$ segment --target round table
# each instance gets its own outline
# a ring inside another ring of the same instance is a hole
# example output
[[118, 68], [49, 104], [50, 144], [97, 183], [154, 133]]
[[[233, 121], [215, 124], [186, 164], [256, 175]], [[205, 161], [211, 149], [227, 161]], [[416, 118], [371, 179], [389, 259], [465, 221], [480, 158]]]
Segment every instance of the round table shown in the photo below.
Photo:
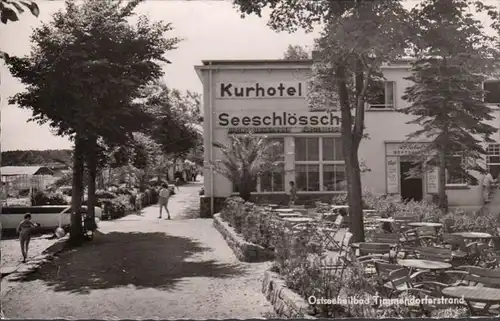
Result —
[[295, 212], [295, 209], [294, 209], [288, 208], [290, 209], [274, 209], [275, 212], [280, 213], [291, 213]]
[[440, 228], [444, 225], [440, 223], [424, 222], [413, 222], [406, 224], [413, 227], [429, 227]]
[[443, 295], [456, 298], [462, 298], [466, 301], [478, 302], [487, 303], [500, 303], [500, 289], [494, 288], [485, 287], [469, 286], [455, 286], [451, 287], [447, 287], [442, 290]]
[[393, 223], [396, 221], [392, 218], [376, 218], [375, 220], [379, 222], [386, 223]]
[[298, 217], [302, 217], [302, 214], [300, 213], [278, 213], [277, 215], [282, 218], [289, 218]]
[[452, 233], [452, 235], [457, 235], [462, 237], [465, 239], [491, 239], [493, 236], [491, 234], [480, 232], [454, 232], [456, 233]]
[[452, 267], [452, 265], [448, 263], [437, 261], [426, 260], [420, 259], [404, 259], [400, 260], [397, 261], [399, 265], [413, 269], [439, 270], [448, 269]]
[[313, 221], [313, 219], [312, 218], [304, 217], [288, 217], [281, 219], [284, 221], [294, 223], [305, 223]]

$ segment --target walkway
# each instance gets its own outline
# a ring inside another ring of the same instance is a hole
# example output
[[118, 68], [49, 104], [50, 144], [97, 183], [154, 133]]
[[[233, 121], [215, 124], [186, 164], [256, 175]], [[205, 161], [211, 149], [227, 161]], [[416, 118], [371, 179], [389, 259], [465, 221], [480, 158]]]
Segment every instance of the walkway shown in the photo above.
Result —
[[158, 220], [158, 206], [146, 208], [141, 216], [131, 215], [115, 221], [100, 222], [100, 232], [92, 242], [79, 249], [64, 253], [56, 260], [25, 280], [9, 293], [2, 303], [4, 313], [9, 318], [94, 318], [98, 319], [119, 318], [125, 319], [146, 318], [191, 318], [195, 319], [226, 318], [259, 318], [272, 316], [272, 309], [261, 292], [261, 279], [269, 263], [248, 264], [239, 262], [220, 235], [213, 227], [211, 219], [186, 219], [186, 215], [192, 215], [199, 206], [198, 192], [202, 183], [194, 183], [180, 187], [180, 192], [171, 199], [170, 207], [173, 220]]

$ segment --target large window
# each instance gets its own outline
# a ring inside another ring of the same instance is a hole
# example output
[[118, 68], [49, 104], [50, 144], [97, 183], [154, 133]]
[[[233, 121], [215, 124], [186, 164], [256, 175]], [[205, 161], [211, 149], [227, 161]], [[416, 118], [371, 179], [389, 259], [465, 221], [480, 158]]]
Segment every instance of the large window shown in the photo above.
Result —
[[370, 109], [390, 109], [394, 108], [394, 92], [395, 82], [391, 81], [387, 81], [383, 82], [375, 82], [369, 90], [367, 101]]
[[285, 178], [284, 155], [284, 138], [271, 138], [268, 140], [278, 143], [278, 148], [273, 152], [281, 155], [280, 159], [280, 163], [274, 168], [272, 170], [265, 173], [260, 177], [259, 192], [283, 192], [285, 189]]
[[487, 154], [487, 167], [488, 171], [492, 174], [495, 179], [500, 173], [500, 144], [489, 144], [486, 150]]
[[496, 104], [500, 104], [500, 81], [487, 81], [489, 82], [484, 82], [483, 87], [485, 92], [485, 96], [484, 101], [487, 103]]
[[[467, 179], [463, 172], [456, 172], [452, 170], [446, 172], [446, 184], [449, 185], [463, 185], [467, 184]], [[452, 157], [448, 160], [451, 164], [450, 168], [457, 168], [462, 167], [464, 166], [465, 158], [461, 155], [457, 155]]]
[[298, 191], [346, 191], [346, 183], [344, 159], [342, 152], [341, 138], [323, 137], [320, 138], [298, 137], [295, 140], [295, 161], [296, 185]]

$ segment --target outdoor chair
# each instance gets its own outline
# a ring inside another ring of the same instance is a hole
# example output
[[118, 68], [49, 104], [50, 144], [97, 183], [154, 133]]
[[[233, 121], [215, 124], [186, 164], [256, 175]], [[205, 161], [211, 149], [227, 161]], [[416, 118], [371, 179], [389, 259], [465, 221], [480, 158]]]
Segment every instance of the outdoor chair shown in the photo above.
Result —
[[415, 222], [419, 222], [420, 220], [418, 216], [396, 216], [398, 217], [394, 217], [395, 221], [394, 225], [395, 229], [399, 232], [404, 232], [410, 229], [412, 229], [413, 228], [407, 225], [409, 223]]
[[400, 252], [404, 253], [404, 258], [415, 257], [416, 255], [416, 248], [422, 246], [422, 244], [418, 233], [416, 229], [411, 229], [404, 232], [400, 233], [400, 237], [401, 241]]
[[319, 225], [317, 229], [317, 233], [316, 234], [319, 239], [318, 241], [327, 249], [336, 250], [340, 248], [341, 244], [336, 238], [339, 233], [343, 221], [343, 217], [339, 214], [334, 222], [322, 221]]
[[403, 258], [403, 254], [405, 254], [400, 252], [400, 235], [397, 233], [386, 233], [380, 232], [374, 234], [372, 240], [375, 243], [383, 243], [390, 244], [392, 245], [391, 250], [391, 257], [394, 258]]
[[443, 232], [450, 233], [456, 232], [455, 231], [455, 223], [456, 225], [455, 219], [451, 218], [448, 218], [443, 221]]
[[452, 259], [452, 253], [451, 249], [435, 247], [417, 247], [416, 250], [420, 259], [450, 263]]
[[320, 267], [324, 270], [339, 270], [344, 267], [352, 261], [352, 254], [350, 246], [353, 234], [349, 232], [346, 232], [343, 237], [340, 245], [338, 254], [334, 260], [323, 265]]
[[491, 248], [481, 253], [481, 260], [480, 265], [483, 267], [493, 269], [500, 268], [500, 253], [496, 250], [492, 248]]
[[433, 227], [416, 227], [416, 232], [420, 241], [421, 246], [435, 246], [438, 242], [438, 236], [435, 228]]
[[364, 275], [369, 276], [375, 274], [376, 272], [374, 263], [378, 261], [388, 263], [392, 261], [391, 252], [391, 245], [386, 243], [366, 243], [358, 243], [358, 254], [360, 255], [355, 258], [364, 268]]
[[383, 297], [390, 298], [394, 296], [397, 296], [411, 288], [414, 288], [419, 286], [416, 281], [416, 278], [429, 272], [425, 271], [420, 271], [410, 274], [410, 270], [397, 264], [386, 263], [377, 260], [375, 263], [376, 276], [375, 278], [379, 292]]

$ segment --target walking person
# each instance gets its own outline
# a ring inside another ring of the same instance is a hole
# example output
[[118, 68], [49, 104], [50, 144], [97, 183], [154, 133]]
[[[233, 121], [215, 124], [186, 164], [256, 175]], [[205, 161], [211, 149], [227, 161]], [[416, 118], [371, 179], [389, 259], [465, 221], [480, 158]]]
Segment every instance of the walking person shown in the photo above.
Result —
[[290, 187], [289, 198], [289, 205], [294, 205], [297, 199], [297, 190], [294, 182], [292, 181], [289, 182]]
[[179, 187], [180, 183], [180, 179], [181, 178], [177, 177], [175, 179], [175, 186], [176, 186], [178, 191], [180, 191]]
[[21, 251], [23, 258], [22, 262], [25, 263], [28, 257], [29, 242], [30, 242], [32, 231], [33, 228], [39, 226], [39, 224], [36, 224], [31, 221], [31, 216], [28, 212], [24, 217], [23, 221], [21, 221], [17, 229], [18, 235], [19, 233], [19, 238], [21, 247]]
[[495, 185], [497, 180], [492, 175], [491, 171], [487, 171], [489, 172], [484, 176], [482, 184], [482, 195], [484, 204], [488, 204], [490, 201], [492, 191]]
[[143, 198], [142, 197], [142, 193], [137, 193], [135, 200], [135, 208], [137, 212], [137, 215], [141, 215], [142, 207], [142, 202]]
[[170, 214], [168, 208], [168, 203], [170, 196], [170, 192], [167, 184], [163, 183], [159, 193], [159, 199], [160, 209], [160, 213], [158, 218], [161, 219], [162, 217], [162, 210], [164, 207], [167, 213], [169, 221], [171, 219]]

